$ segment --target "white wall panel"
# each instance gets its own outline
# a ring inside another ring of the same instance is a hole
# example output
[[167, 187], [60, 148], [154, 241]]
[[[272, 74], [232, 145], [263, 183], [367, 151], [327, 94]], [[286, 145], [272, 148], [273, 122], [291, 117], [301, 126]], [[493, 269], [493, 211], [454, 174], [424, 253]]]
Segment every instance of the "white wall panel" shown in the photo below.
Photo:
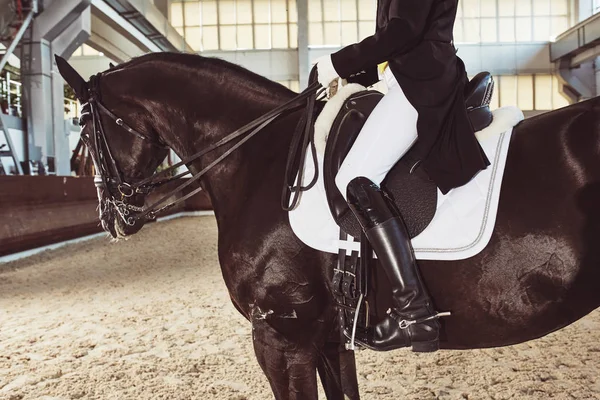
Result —
[[298, 80], [299, 71], [298, 56], [297, 50], [292, 49], [280, 50], [263, 50], [241, 51], [234, 51], [228, 52], [224, 51], [210, 52], [204, 52], [200, 55], [207, 57], [217, 57], [242, 66], [260, 75], [276, 81], [289, 81]]

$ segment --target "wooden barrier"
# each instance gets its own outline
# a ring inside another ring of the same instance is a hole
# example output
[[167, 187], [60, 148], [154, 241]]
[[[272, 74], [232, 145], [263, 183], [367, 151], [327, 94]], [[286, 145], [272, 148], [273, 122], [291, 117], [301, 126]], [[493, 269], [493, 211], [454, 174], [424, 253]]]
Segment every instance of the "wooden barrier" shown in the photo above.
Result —
[[[97, 210], [98, 201], [92, 177], [21, 176], [0, 176], [0, 256], [76, 238], [102, 231]], [[205, 192], [201, 192], [170, 210], [168, 214], [184, 211], [211, 210], [210, 200]], [[174, 182], [158, 189], [146, 202], [150, 202], [175, 187], [179, 182]], [[173, 200], [198, 187], [193, 184], [182, 193], [174, 195]]]

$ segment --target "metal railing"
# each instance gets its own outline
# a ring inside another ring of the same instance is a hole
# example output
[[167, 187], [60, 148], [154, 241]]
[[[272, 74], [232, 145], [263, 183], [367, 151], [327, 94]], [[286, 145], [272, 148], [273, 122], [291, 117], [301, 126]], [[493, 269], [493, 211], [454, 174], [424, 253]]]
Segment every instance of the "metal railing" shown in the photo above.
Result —
[[14, 80], [13, 74], [6, 70], [6, 74], [0, 78], [0, 89], [1, 113], [16, 116], [22, 116], [21, 93], [21, 82]]

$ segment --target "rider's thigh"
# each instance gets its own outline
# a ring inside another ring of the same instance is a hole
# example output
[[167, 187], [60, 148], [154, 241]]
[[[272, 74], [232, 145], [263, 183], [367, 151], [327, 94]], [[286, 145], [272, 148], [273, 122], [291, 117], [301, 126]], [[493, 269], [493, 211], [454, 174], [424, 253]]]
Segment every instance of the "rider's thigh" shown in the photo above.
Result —
[[389, 171], [403, 155], [407, 152], [417, 139], [417, 121], [418, 115], [416, 109], [411, 105], [401, 88], [389, 72], [386, 79], [389, 86], [389, 90], [370, 115], [347, 156], [344, 160], [336, 177], [336, 185], [346, 199], [346, 187], [351, 180], [359, 176], [364, 176], [379, 185]]

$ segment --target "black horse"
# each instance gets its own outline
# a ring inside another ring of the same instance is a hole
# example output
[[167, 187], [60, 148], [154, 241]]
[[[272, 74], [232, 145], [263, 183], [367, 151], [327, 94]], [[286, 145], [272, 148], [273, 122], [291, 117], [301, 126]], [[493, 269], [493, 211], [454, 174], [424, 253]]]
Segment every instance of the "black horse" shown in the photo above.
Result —
[[[469, 349], [510, 345], [540, 337], [574, 322], [600, 305], [600, 138], [600, 100], [594, 99], [524, 121], [515, 128], [511, 141], [495, 230], [489, 245], [478, 255], [460, 262], [420, 261], [421, 272], [438, 310], [452, 310], [452, 316], [443, 320], [442, 349]], [[251, 322], [255, 353], [277, 399], [317, 399], [317, 370], [329, 399], [359, 399], [354, 354], [340, 346], [335, 303], [329, 284], [336, 256], [310, 249], [296, 238], [280, 205], [280, 192], [292, 132], [302, 112], [298, 110], [275, 121], [203, 176], [202, 184], [212, 200], [219, 231], [219, 258], [225, 282], [235, 307]], [[123, 118], [120, 127], [108, 113], [98, 114], [118, 170], [127, 182], [136, 182], [151, 175], [167, 153], [161, 144], [168, 146], [182, 158], [206, 148], [234, 130], [295, 97], [294, 92], [228, 62], [191, 55], [162, 53], [143, 56], [98, 75], [92, 87], [63, 61], [60, 72], [84, 104], [93, 92], [113, 115]], [[143, 220], [128, 225], [107, 200], [112, 196], [106, 186], [99, 188], [102, 225], [114, 236], [132, 235], [142, 227]], [[232, 145], [228, 144], [221, 149], [206, 155], [189, 165], [193, 174], [203, 169]], [[143, 194], [133, 194], [128, 203], [143, 205]], [[88, 118], [81, 135], [90, 135], [93, 121]], [[135, 136], [122, 127], [126, 127], [142, 134]]]

